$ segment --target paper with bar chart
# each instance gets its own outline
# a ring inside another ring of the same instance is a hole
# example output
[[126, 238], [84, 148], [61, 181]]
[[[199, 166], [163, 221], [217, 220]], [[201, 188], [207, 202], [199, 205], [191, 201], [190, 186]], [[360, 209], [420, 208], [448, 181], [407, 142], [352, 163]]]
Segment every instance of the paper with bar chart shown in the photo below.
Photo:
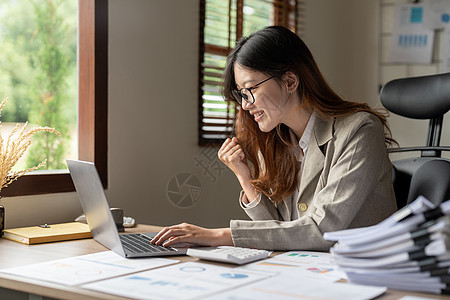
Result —
[[234, 268], [222, 267], [208, 264], [192, 262], [189, 262], [163, 268], [137, 273], [130, 275], [87, 284], [82, 286], [85, 288], [121, 296], [139, 299], [198, 299], [210, 295], [234, 289], [240, 286], [245, 285], [270, 277], [270, 274], [266, 274], [252, 271], [237, 270]]
[[294, 273], [298, 276], [302, 275], [302, 278], [319, 279], [325, 281], [333, 282], [347, 277], [344, 272], [337, 269], [337, 265], [333, 262], [329, 253], [308, 251], [290, 251], [265, 260], [255, 262], [238, 268], [238, 269], [251, 270], [275, 274], [279, 274]]
[[298, 274], [295, 277], [294, 274], [284, 274], [272, 277], [247, 285], [243, 287], [225, 292], [206, 299], [211, 300], [290, 300], [294, 299], [323, 300], [333, 300], [337, 299], [354, 300], [365, 300], [377, 297], [385, 292], [387, 288], [381, 287], [363, 286], [344, 283], [329, 282], [316, 279], [305, 278]]
[[393, 29], [391, 42], [389, 62], [394, 63], [430, 63], [432, 59], [432, 52], [434, 40], [434, 30], [423, 27], [423, 20], [424, 10], [423, 5], [417, 4], [398, 4], [395, 8]]

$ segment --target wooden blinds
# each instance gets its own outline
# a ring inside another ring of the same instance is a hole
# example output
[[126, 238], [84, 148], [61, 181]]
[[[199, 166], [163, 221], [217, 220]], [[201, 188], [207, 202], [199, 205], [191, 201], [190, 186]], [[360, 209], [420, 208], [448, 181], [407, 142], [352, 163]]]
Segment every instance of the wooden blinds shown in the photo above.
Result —
[[221, 76], [225, 66], [227, 55], [241, 37], [270, 25], [280, 25], [288, 28], [295, 32], [297, 27], [298, 12], [297, 5], [297, 0], [200, 0], [200, 33], [199, 104], [199, 145], [222, 143], [226, 137], [232, 136], [235, 113], [238, 108], [234, 102], [224, 99], [221, 92], [222, 84]]

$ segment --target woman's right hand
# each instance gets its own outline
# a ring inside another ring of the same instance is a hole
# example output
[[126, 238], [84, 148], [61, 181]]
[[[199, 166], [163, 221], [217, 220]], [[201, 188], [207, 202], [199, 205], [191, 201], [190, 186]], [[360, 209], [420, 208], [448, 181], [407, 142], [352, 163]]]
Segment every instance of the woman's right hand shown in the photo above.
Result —
[[236, 176], [242, 187], [246, 197], [243, 197], [247, 200], [241, 200], [247, 204], [257, 198], [258, 193], [250, 182], [251, 180], [251, 171], [249, 167], [243, 150], [237, 138], [233, 137], [233, 139], [227, 138], [221, 147], [218, 152], [219, 159], [229, 167], [233, 171]]
[[251, 178], [251, 172], [246, 160], [244, 152], [236, 137], [231, 138], [233, 139], [227, 138], [221, 147], [218, 152], [218, 157], [227, 167], [231, 169], [237, 177], [240, 182], [245, 181], [249, 181]]

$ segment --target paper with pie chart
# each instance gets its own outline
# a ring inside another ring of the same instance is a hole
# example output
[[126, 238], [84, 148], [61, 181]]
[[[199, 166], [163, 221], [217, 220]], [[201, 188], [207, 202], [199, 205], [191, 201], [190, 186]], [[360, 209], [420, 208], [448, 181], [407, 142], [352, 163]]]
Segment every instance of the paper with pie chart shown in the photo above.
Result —
[[294, 274], [281, 274], [231, 290], [221, 294], [215, 295], [205, 299], [212, 300], [291, 300], [297, 299], [312, 300], [334, 300], [338, 299], [353, 300], [364, 300], [376, 298], [386, 291], [386, 287], [380, 287], [357, 285], [345, 283], [333, 282], [302, 277], [299, 273], [296, 277]]
[[46, 281], [57, 283], [70, 286], [74, 286], [89, 282], [127, 274], [173, 264], [179, 262], [177, 260], [162, 258], [151, 258], [127, 259], [111, 251], [103, 251], [103, 252], [56, 260], [6, 269], [1, 269], [0, 272]]
[[234, 268], [223, 267], [207, 264], [192, 262], [184, 263], [162, 268], [92, 283], [82, 286], [85, 288], [121, 296], [139, 299], [198, 299], [210, 295], [226, 291], [270, 277], [270, 274], [240, 270], [238, 271]]
[[270, 272], [274, 274], [288, 273], [292, 272], [297, 274], [301, 273], [303, 277], [308, 277], [308, 278], [325, 280], [333, 282], [346, 277], [345, 273], [337, 269], [337, 265], [333, 262], [331, 254], [323, 252], [305, 251], [291, 251], [272, 257], [272, 258], [252, 263], [239, 268], [265, 272]]

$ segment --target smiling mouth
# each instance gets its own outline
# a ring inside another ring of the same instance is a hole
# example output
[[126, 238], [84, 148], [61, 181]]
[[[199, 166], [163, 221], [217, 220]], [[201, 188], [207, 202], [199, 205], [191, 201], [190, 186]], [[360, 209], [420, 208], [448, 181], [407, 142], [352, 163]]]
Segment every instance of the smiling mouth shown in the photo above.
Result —
[[255, 121], [258, 122], [260, 121], [264, 114], [264, 111], [262, 111], [255, 113], [253, 116]]
[[261, 112], [257, 112], [259, 113], [254, 114], [254, 118], [257, 118], [263, 115], [264, 113], [262, 110]]

